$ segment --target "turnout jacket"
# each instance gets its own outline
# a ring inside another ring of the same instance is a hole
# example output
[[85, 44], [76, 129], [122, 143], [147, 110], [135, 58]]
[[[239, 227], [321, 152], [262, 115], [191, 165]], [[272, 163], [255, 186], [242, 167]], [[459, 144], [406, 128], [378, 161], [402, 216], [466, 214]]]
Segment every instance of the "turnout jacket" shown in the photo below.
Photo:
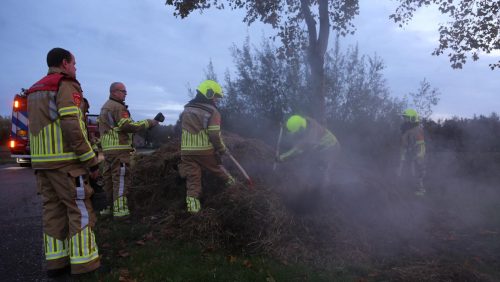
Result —
[[128, 106], [122, 102], [111, 98], [102, 106], [99, 118], [100, 143], [104, 153], [108, 153], [129, 151], [133, 150], [132, 144], [133, 138], [133, 134], [141, 130], [149, 128], [152, 124], [152, 120], [144, 120], [136, 122], [133, 121], [128, 110]]
[[215, 105], [200, 100], [202, 99], [194, 99], [185, 105], [185, 109], [181, 115], [182, 134], [181, 147], [181, 155], [211, 155], [215, 153], [223, 153], [226, 151], [226, 147], [221, 137], [221, 116]]
[[299, 154], [305, 151], [323, 151], [331, 148], [341, 146], [334, 134], [324, 127], [320, 125], [317, 121], [309, 117], [305, 117], [306, 119], [306, 128], [303, 132], [299, 133], [298, 141], [296, 140], [293, 147], [288, 151], [282, 154], [280, 157], [281, 160], [285, 160], [291, 157]]
[[81, 86], [76, 79], [67, 75], [62, 69], [55, 67], [50, 67], [47, 75], [36, 83], [27, 91], [28, 99], [28, 112], [30, 143], [30, 152], [33, 169], [59, 169], [64, 168], [68, 170], [87, 167], [95, 167], [98, 161], [88, 139], [84, 117], [80, 108], [83, 98]]
[[426, 152], [425, 148], [424, 131], [421, 125], [417, 123], [411, 127], [403, 131], [401, 138], [401, 147], [400, 145], [401, 152], [400, 159], [403, 161], [408, 159], [409, 160], [423, 159], [425, 156], [425, 152]]

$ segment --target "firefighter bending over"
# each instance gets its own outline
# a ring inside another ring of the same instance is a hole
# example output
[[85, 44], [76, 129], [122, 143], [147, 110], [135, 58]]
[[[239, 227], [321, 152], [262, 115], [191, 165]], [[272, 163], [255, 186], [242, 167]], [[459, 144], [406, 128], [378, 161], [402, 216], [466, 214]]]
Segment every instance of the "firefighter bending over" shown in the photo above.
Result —
[[[290, 160], [300, 155], [307, 155], [300, 161], [309, 172], [308, 180], [308, 184], [313, 185], [317, 184], [321, 186], [328, 184], [333, 162], [338, 156], [340, 149], [340, 144], [334, 134], [326, 128], [322, 126], [315, 120], [309, 117], [298, 115], [293, 115], [286, 121], [286, 127], [293, 142], [293, 147], [289, 150], [279, 156], [277, 161], [281, 162]], [[313, 183], [319, 179], [320, 183]]]
[[220, 157], [226, 152], [226, 148], [221, 137], [221, 116], [216, 106], [217, 101], [223, 97], [222, 88], [218, 83], [212, 80], [204, 80], [197, 88], [195, 98], [185, 105], [184, 111], [181, 115], [182, 136], [181, 147], [181, 158], [180, 171], [181, 177], [186, 177], [187, 194], [186, 201], [188, 213], [196, 213], [200, 211], [201, 207], [199, 200], [202, 192], [202, 169], [209, 171], [218, 177], [224, 180], [227, 186], [231, 186], [235, 183], [234, 179], [221, 164]]
[[402, 134], [401, 138], [400, 155], [400, 163], [397, 174], [400, 178], [406, 171], [416, 183], [412, 183], [412, 186], [416, 186], [415, 194], [419, 196], [425, 195], [426, 191], [424, 185], [424, 178], [426, 173], [425, 168], [425, 152], [426, 154], [423, 128], [419, 121], [418, 113], [412, 109], [408, 109], [403, 112], [402, 116], [404, 120], [401, 126], [401, 130]]

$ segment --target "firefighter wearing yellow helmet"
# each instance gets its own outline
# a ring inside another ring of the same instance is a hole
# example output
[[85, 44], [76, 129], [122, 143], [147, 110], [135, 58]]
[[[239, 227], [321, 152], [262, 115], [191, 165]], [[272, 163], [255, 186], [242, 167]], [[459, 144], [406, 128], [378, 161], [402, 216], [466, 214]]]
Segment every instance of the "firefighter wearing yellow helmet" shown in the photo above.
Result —
[[340, 150], [340, 144], [334, 134], [329, 130], [318, 123], [317, 121], [310, 117], [299, 115], [292, 115], [286, 122], [286, 128], [288, 132], [288, 136], [291, 140], [292, 146], [289, 150], [278, 156], [278, 162], [289, 161], [300, 156], [300, 164], [301, 174], [305, 175], [304, 180], [306, 181], [305, 185], [314, 189], [319, 188], [329, 183], [329, 173], [332, 169], [333, 162], [338, 158], [338, 154]]
[[285, 161], [304, 152], [317, 151], [321, 152], [329, 150], [339, 150], [340, 144], [333, 133], [321, 125], [315, 120], [309, 117], [298, 115], [293, 115], [286, 121], [286, 127], [291, 136], [294, 140], [294, 146], [289, 150], [279, 156], [279, 161]]
[[426, 171], [425, 168], [425, 143], [423, 127], [421, 126], [418, 114], [414, 109], [406, 109], [402, 114], [403, 122], [401, 128], [402, 135], [401, 135], [400, 158], [400, 164], [398, 170], [398, 175], [399, 177], [403, 176], [403, 172], [408, 172], [412, 179], [416, 179], [416, 189], [415, 194], [419, 196], [425, 195], [426, 191], [424, 185], [424, 179]]
[[186, 200], [187, 210], [190, 214], [199, 212], [201, 208], [200, 199], [202, 192], [202, 185], [201, 181], [202, 171], [205, 170], [224, 180], [226, 186], [230, 186], [234, 184], [235, 180], [222, 165], [220, 158], [227, 150], [221, 136], [221, 116], [217, 108], [217, 100], [223, 97], [222, 87], [216, 82], [212, 80], [205, 80], [196, 88], [196, 97], [187, 103], [181, 115], [182, 136], [181, 141], [181, 162], [179, 169], [181, 176], [186, 178], [187, 194]]

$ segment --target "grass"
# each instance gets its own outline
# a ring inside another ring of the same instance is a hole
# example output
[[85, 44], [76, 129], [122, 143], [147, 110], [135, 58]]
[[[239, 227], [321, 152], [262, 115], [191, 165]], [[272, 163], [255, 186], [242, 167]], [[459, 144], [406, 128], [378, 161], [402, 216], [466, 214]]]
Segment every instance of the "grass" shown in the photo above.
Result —
[[204, 249], [195, 243], [166, 240], [159, 234], [148, 233], [150, 229], [148, 226], [136, 223], [127, 223], [101, 219], [96, 229], [98, 242], [103, 264], [112, 269], [110, 272], [93, 276], [90, 280], [109, 281], [261, 281], [271, 282], [276, 281], [357, 281], [358, 276], [344, 269], [329, 272], [325, 271], [319, 271], [303, 265], [287, 265], [262, 256], [242, 256], [238, 254], [229, 254], [222, 251]]

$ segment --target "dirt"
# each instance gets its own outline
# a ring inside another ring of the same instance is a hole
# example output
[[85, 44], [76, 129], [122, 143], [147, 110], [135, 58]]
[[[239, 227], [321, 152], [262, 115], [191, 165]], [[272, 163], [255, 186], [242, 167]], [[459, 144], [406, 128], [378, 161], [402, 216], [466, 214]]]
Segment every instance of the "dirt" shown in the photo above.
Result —
[[[393, 166], [388, 166], [391, 160], [367, 161], [347, 155], [339, 156], [326, 184], [316, 166], [302, 157], [280, 165], [273, 171], [274, 150], [258, 140], [242, 138], [232, 134], [224, 134], [224, 140], [230, 151], [253, 179], [255, 186], [250, 188], [241, 174], [227, 157], [222, 162], [239, 181], [236, 187], [226, 189], [220, 181], [208, 175], [203, 176], [202, 212], [191, 216], [185, 212], [185, 182], [178, 176], [177, 167], [180, 161], [179, 141], [174, 139], [151, 155], [138, 155], [134, 165], [134, 184], [130, 197], [131, 208], [138, 219], [149, 221], [155, 226], [153, 231], [167, 239], [172, 238], [197, 242], [208, 249], [221, 249], [249, 254], [267, 254], [285, 263], [301, 262], [325, 269], [348, 265], [366, 265], [378, 270], [365, 272], [367, 280], [414, 281], [494, 281], [500, 274], [488, 269], [500, 269], [500, 215], [499, 192], [495, 185], [499, 179], [494, 173], [484, 173], [480, 179], [474, 178], [476, 174], [470, 172], [470, 156], [436, 153], [428, 158], [427, 196], [415, 197], [413, 188], [408, 182], [395, 178]], [[498, 162], [483, 162], [498, 166]]]

